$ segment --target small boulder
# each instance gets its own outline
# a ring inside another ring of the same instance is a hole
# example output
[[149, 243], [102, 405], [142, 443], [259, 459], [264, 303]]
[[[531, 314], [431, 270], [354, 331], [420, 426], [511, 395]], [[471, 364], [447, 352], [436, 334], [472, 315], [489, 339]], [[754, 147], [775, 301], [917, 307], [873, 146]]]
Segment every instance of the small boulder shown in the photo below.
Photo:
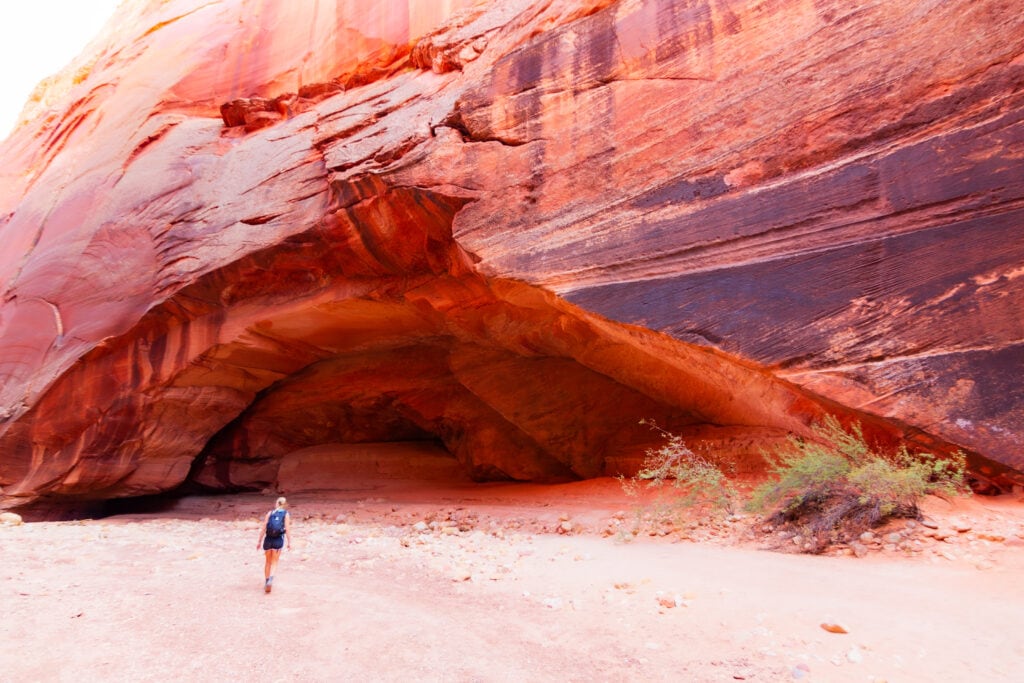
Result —
[[0, 512], [0, 526], [17, 526], [23, 524], [23, 520], [21, 516], [16, 513], [6, 511], [8, 512]]
[[947, 529], [941, 529], [937, 527], [928, 527], [928, 529], [925, 533], [925, 536], [940, 541], [944, 540], [950, 537], [953, 532]]
[[950, 520], [950, 525], [952, 529], [959, 533], [966, 533], [972, 529], [972, 525], [968, 522], [959, 518]]

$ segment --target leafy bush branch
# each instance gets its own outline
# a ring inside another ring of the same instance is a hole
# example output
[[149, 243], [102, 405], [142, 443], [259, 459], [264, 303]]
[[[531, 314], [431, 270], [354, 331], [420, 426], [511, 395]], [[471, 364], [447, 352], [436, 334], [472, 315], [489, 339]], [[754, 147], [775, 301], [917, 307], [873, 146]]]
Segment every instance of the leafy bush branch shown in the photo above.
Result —
[[[911, 453], [904, 445], [888, 452], [868, 444], [858, 423], [845, 428], [835, 416], [828, 416], [822, 423], [813, 427], [811, 438], [791, 436], [782, 446], [764, 455], [771, 467], [771, 479], [755, 489], [746, 507], [777, 527], [794, 531], [806, 539], [801, 550], [818, 554], [833, 544], [851, 541], [862, 533], [892, 518], [920, 518], [919, 503], [928, 495], [950, 496], [966, 493], [966, 457], [961, 451], [945, 459], [929, 453]], [[645, 522], [663, 526], [680, 523], [684, 512], [697, 511], [705, 520], [734, 513], [740, 496], [718, 464], [688, 448], [681, 437], [643, 420], [665, 438], [661, 447], [647, 450], [640, 469], [632, 478], [619, 477], [626, 492], [634, 496], [642, 490], [657, 490], [645, 512], [638, 514], [638, 528]]]
[[966, 459], [962, 451], [945, 460], [929, 453], [910, 453], [905, 446], [886, 452], [873, 447], [865, 440], [860, 425], [855, 423], [847, 429], [833, 416], [813, 428], [813, 439], [792, 437], [774, 453], [766, 453], [775, 479], [756, 488], [747, 506], [750, 510], [766, 515], [768, 522], [797, 531], [809, 540], [805, 550], [818, 553], [834, 543], [849, 541], [865, 531], [895, 517], [920, 518], [919, 502], [927, 495], [952, 496], [966, 491]]
[[684, 511], [695, 509], [705, 516], [714, 518], [733, 513], [737, 506], [738, 496], [736, 490], [722, 471], [713, 461], [688, 449], [681, 436], [665, 431], [652, 421], [641, 420], [641, 424], [647, 425], [664, 436], [665, 441], [658, 449], [647, 449], [640, 468], [633, 477], [619, 477], [626, 494], [637, 495], [644, 489], [655, 492], [654, 500], [648, 504], [648, 520], [657, 525], [679, 524]]

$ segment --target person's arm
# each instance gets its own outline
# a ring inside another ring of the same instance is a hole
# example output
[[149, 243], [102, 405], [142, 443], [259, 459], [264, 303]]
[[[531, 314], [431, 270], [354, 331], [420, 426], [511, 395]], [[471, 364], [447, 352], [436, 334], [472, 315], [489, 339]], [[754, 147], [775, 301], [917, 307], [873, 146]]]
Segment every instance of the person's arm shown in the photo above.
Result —
[[290, 550], [291, 532], [290, 525], [290, 521], [291, 517], [290, 512], [286, 512], [285, 519], [285, 537], [288, 551]]
[[267, 525], [269, 521], [269, 517], [270, 513], [268, 513], [263, 522], [260, 528], [259, 538], [257, 546], [257, 549], [261, 549], [264, 541], [266, 530]]

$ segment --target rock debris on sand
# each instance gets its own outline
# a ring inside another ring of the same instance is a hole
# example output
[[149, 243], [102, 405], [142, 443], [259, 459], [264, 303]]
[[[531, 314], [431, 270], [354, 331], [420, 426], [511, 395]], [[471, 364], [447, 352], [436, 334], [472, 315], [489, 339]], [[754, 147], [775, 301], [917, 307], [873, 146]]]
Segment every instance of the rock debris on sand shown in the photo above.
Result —
[[[292, 549], [282, 555], [271, 596], [263, 595], [262, 554], [252, 549], [266, 497], [188, 498], [161, 512], [70, 522], [32, 522], [0, 528], [5, 554], [0, 583], [5, 598], [0, 640], [19, 645], [0, 652], [0, 664], [7, 680], [320, 680], [327, 678], [392, 681], [409, 680], [811, 681], [956, 680], [1013, 681], [1024, 663], [1024, 651], [1008, 640], [1024, 610], [1024, 547], [1010, 543], [1024, 527], [1024, 506], [1018, 501], [970, 501], [928, 511], [940, 528], [953, 530], [955, 543], [924, 534], [928, 525], [893, 525], [861, 543], [865, 553], [817, 557], [764, 550], [763, 534], [738, 530], [697, 543], [676, 532], [662, 537], [605, 535], [604, 531], [625, 503], [615, 482], [594, 481], [565, 487], [492, 489], [463, 503], [456, 491], [427, 498], [397, 486], [370, 500], [289, 496], [296, 522]], [[571, 520], [572, 534], [559, 532]]]

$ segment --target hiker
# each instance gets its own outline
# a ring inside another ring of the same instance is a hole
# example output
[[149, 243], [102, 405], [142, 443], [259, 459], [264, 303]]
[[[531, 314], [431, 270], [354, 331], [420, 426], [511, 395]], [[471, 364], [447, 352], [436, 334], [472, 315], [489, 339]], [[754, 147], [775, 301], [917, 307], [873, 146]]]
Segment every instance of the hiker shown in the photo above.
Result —
[[260, 536], [257, 547], [265, 550], [265, 592], [269, 593], [272, 588], [274, 574], [282, 548], [286, 545], [290, 551], [290, 516], [286, 508], [287, 502], [284, 496], [277, 498], [275, 509], [267, 513], [260, 532]]

